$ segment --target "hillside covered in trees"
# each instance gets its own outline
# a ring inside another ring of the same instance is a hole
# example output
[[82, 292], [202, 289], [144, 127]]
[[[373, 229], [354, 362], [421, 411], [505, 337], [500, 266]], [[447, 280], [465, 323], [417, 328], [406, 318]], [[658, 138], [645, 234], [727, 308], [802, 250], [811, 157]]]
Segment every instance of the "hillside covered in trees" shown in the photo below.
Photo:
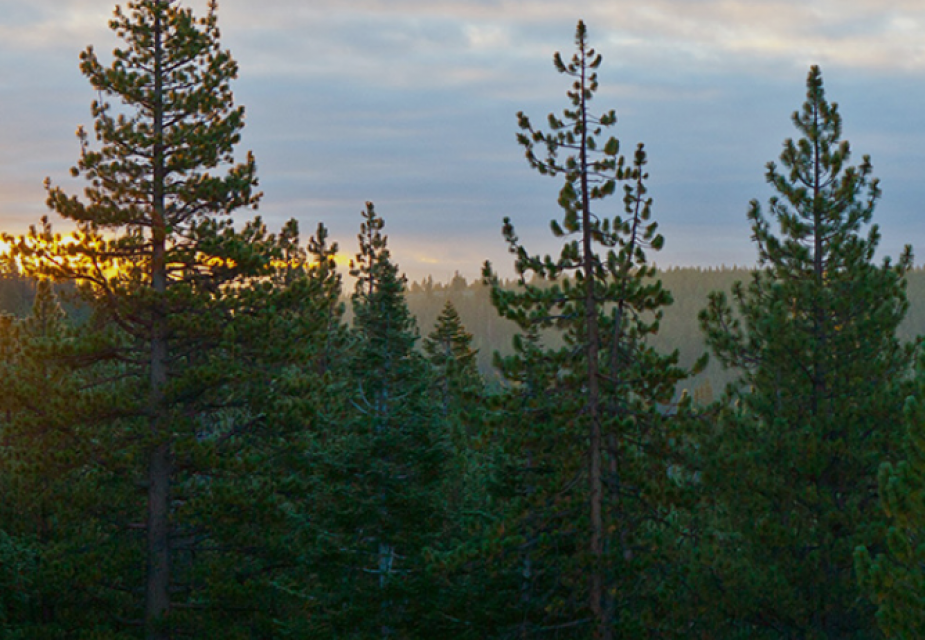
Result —
[[[837, 106], [826, 98], [820, 68], [808, 71], [805, 101], [793, 115], [794, 134], [765, 175], [776, 196], [748, 209], [757, 256], [756, 269], [656, 269], [654, 258], [662, 247], [642, 143], [625, 153], [612, 131], [614, 110], [597, 111], [599, 55], [579, 21], [572, 54], [554, 56], [555, 69], [570, 80], [563, 111], [537, 120], [519, 112], [517, 139], [531, 168], [560, 185], [561, 216], [549, 224], [560, 250], [554, 255], [532, 254], [507, 218], [502, 231], [517, 277], [507, 281], [486, 261], [479, 282], [408, 283], [389, 247], [385, 221], [371, 201], [359, 208], [357, 247], [339, 248], [322, 223], [306, 241], [294, 220], [273, 231], [259, 218], [233, 223], [260, 202], [255, 158], [235, 154], [245, 120], [230, 91], [238, 66], [220, 42], [215, 2], [202, 18], [175, 2], [136, 0], [117, 10], [111, 26], [123, 43], [106, 64], [88, 47], [80, 65], [96, 95], [93, 131], [79, 130], [83, 150], [72, 173], [86, 180], [81, 196], [48, 182], [48, 208], [77, 231], [60, 235], [47, 219], [23, 236], [5, 235], [0, 302], [0, 636], [13, 640], [170, 640], [182, 638], [550, 638], [869, 639], [925, 637], [923, 389], [925, 366], [916, 338], [925, 323], [925, 272], [912, 269], [911, 249], [893, 259], [875, 260], [880, 234], [872, 219], [881, 192], [868, 156], [854, 162]], [[349, 287], [334, 259], [351, 252]]]

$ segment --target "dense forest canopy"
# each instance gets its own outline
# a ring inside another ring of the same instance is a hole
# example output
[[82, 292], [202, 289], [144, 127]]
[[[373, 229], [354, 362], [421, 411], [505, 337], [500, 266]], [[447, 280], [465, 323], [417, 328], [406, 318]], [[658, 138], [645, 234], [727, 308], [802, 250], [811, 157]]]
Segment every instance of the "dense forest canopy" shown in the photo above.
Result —
[[[655, 259], [665, 243], [648, 185], [648, 154], [642, 143], [623, 151], [614, 110], [600, 104], [598, 71], [603, 62], [583, 21], [577, 24], [573, 53], [552, 58], [567, 87], [563, 109], [535, 122], [523, 112], [511, 123], [530, 168], [557, 184], [560, 215], [549, 223], [557, 253], [536, 255], [522, 242], [511, 219], [499, 221], [516, 277], [506, 280], [486, 261], [480, 281], [408, 282], [390, 248], [385, 220], [371, 201], [360, 207], [356, 253], [333, 242], [323, 224], [305, 241], [294, 220], [273, 231], [258, 217], [234, 223], [260, 203], [256, 159], [238, 151], [245, 119], [231, 92], [238, 65], [221, 43], [216, 2], [199, 18], [177, 1], [136, 0], [116, 9], [111, 25], [121, 43], [107, 63], [90, 47], [81, 54], [81, 71], [93, 88], [93, 128], [77, 130], [82, 150], [72, 173], [86, 185], [79, 196], [49, 179], [46, 200], [57, 220], [44, 219], [24, 236], [5, 234], [0, 309], [0, 636], [11, 639], [344, 638], [915, 638], [925, 636], [922, 537], [925, 506], [924, 357], [917, 344], [925, 322], [925, 271], [913, 269], [910, 248], [895, 259], [875, 260], [881, 233], [874, 220], [881, 189], [868, 155], [856, 160], [817, 66], [808, 70], [805, 101], [793, 115], [794, 134], [764, 175], [775, 195], [746, 212], [758, 258], [755, 269], [657, 269]], [[352, 252], [347, 283], [339, 259]], [[56, 233], [61, 221], [77, 231]]]

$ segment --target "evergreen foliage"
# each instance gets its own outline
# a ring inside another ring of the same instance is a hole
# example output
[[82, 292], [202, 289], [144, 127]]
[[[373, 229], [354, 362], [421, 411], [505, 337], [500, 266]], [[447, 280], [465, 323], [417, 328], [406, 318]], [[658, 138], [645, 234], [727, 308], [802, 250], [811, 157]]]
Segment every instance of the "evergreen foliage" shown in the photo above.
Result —
[[0, 351], [0, 375], [4, 381], [0, 425], [3, 446], [0, 450], [0, 528], [4, 529], [5, 568], [16, 572], [4, 592], [5, 632], [16, 638], [65, 638], [71, 629], [111, 629], [107, 623], [87, 617], [86, 607], [92, 602], [111, 613], [128, 614], [131, 600], [116, 589], [106, 588], [99, 576], [119, 573], [126, 558], [139, 559], [125, 544], [127, 532], [98, 517], [103, 512], [115, 513], [110, 504], [125, 499], [125, 488], [114, 487], [114, 475], [124, 468], [125, 456], [106, 436], [112, 435], [104, 426], [80, 420], [88, 408], [108, 402], [106, 390], [81, 393], [81, 388], [93, 379], [70, 367], [67, 357], [79, 357], [72, 348], [78, 333], [69, 326], [48, 281], [39, 281], [31, 315], [21, 319], [4, 318]]
[[748, 636], [844, 638], [872, 636], [871, 607], [859, 594], [852, 571], [852, 552], [859, 543], [880, 545], [883, 530], [874, 514], [876, 469], [881, 460], [892, 458], [898, 438], [899, 384], [909, 365], [909, 352], [894, 337], [907, 307], [903, 277], [912, 260], [908, 248], [896, 265], [873, 263], [880, 232], [870, 223], [880, 189], [867, 156], [858, 167], [848, 166], [850, 147], [841, 137], [842, 123], [836, 104], [826, 101], [820, 69], [812, 66], [807, 79], [807, 100], [792, 120], [801, 138], [786, 141], [780, 158], [783, 170], [770, 162], [766, 178], [779, 195], [770, 199], [768, 216], [754, 200], [749, 212], [760, 265], [748, 285], [735, 285], [731, 305], [724, 293], [714, 293], [700, 318], [709, 346], [725, 366], [738, 369], [742, 382], [728, 390], [716, 424], [701, 445], [707, 458], [703, 479], [717, 521], [705, 525], [719, 551], [709, 570], [720, 620]]
[[860, 585], [871, 597], [877, 607], [877, 623], [885, 637], [906, 640], [922, 637], [925, 632], [925, 572], [922, 568], [925, 557], [922, 535], [925, 530], [925, 437], [923, 439], [925, 383], [925, 362], [920, 357], [912, 393], [906, 400], [905, 421], [904, 458], [897, 463], [884, 462], [879, 469], [878, 482], [881, 507], [889, 523], [885, 548], [873, 558], [867, 547], [859, 547], [854, 554]]
[[[758, 251], [758, 270], [656, 270], [649, 257], [664, 246], [652, 213], [644, 147], [625, 157], [611, 132], [616, 112], [593, 112], [602, 60], [579, 21], [571, 59], [554, 54], [554, 67], [571, 81], [565, 109], [540, 128], [519, 112], [517, 138], [532, 169], [560, 180], [561, 217], [549, 224], [561, 247], [556, 255], [531, 255], [506, 217], [502, 233], [514, 260], [516, 280], [504, 282], [487, 262], [480, 282], [408, 284], [392, 257], [382, 219], [368, 202], [362, 215], [348, 323], [337, 246], [322, 223], [304, 245], [295, 220], [271, 234], [259, 217], [237, 225], [231, 217], [260, 203], [254, 158], [235, 154], [245, 119], [230, 90], [238, 66], [221, 46], [214, 0], [200, 19], [172, 0], [132, 0], [109, 23], [122, 42], [107, 65], [88, 47], [80, 66], [96, 94], [93, 132], [78, 129], [81, 154], [72, 176], [87, 179], [80, 197], [47, 183], [48, 206], [77, 231], [57, 235], [46, 218], [22, 237], [1, 236], [13, 251], [0, 262], [0, 637], [15, 640], [164, 640], [182, 638], [492, 638], [917, 638], [924, 635], [925, 357], [911, 378], [912, 347], [896, 339], [902, 321], [914, 332], [905, 293], [912, 253], [876, 264], [879, 229], [871, 222], [880, 191], [868, 157], [852, 167], [837, 105], [827, 102], [818, 66], [809, 71], [806, 103], [792, 118], [798, 132], [765, 174], [776, 193], [766, 209], [753, 201], [748, 214]], [[724, 371], [680, 385], [703, 370], [702, 339], [687, 326], [701, 299], [700, 327]], [[605, 200], [622, 191], [622, 212], [608, 217]], [[684, 293], [676, 307], [666, 284]], [[420, 341], [418, 325], [434, 328]]]
[[476, 363], [477, 350], [472, 349], [473, 335], [467, 332], [454, 305], [447, 299], [433, 330], [423, 341], [423, 351], [436, 371], [436, 384], [439, 391], [439, 403], [446, 418], [450, 413], [464, 410], [466, 400], [471, 400], [471, 395], [477, 392], [481, 384]]
[[[86, 438], [107, 452], [103, 459], [82, 458], [82, 475], [97, 464], [117, 494], [94, 510], [96, 526], [117, 529], [130, 539], [100, 566], [107, 569], [91, 581], [120, 597], [120, 607], [104, 607], [110, 618], [70, 628], [106, 626], [113, 633], [128, 633], [140, 623], [148, 640], [165, 639], [178, 632], [207, 636], [219, 628], [225, 638], [241, 637], [260, 626], [252, 617], [250, 576], [262, 574], [262, 560], [255, 565], [243, 559], [247, 531], [255, 531], [260, 494], [250, 480], [249, 444], [259, 436], [262, 419], [247, 407], [244, 388], [263, 372], [236, 332], [250, 318], [275, 311], [268, 295], [276, 260], [282, 259], [287, 241], [269, 234], [259, 218], [236, 231], [230, 216], [236, 209], [257, 207], [255, 159], [234, 160], [245, 111], [233, 105], [230, 83], [238, 66], [220, 44], [215, 1], [202, 19], [172, 2], [141, 0], [117, 8], [110, 26], [125, 43], [105, 67], [91, 46], [81, 56], [81, 69], [101, 98], [93, 103], [95, 146], [80, 128], [81, 156], [72, 173], [88, 180], [82, 199], [48, 184], [48, 206], [78, 228], [71, 238], [53, 234], [48, 222], [23, 238], [7, 238], [19, 263], [32, 274], [77, 282], [93, 315], [67, 349], [70, 365], [79, 371], [69, 381], [73, 406], [81, 412], [63, 414], [68, 423], [94, 425], [93, 435], [81, 431], [74, 453], [89, 455]], [[231, 616], [241, 620], [241, 628], [229, 623]]]
[[[488, 263], [483, 271], [499, 314], [517, 323], [523, 333], [515, 337], [513, 354], [496, 362], [510, 386], [500, 433], [510, 466], [504, 471], [513, 519], [508, 528], [519, 539], [507, 561], [515, 560], [507, 593], [510, 613], [519, 620], [510, 632], [528, 636], [560, 630], [601, 638], [638, 636], [655, 630], [662, 623], [653, 575], [662, 569], [660, 556], [668, 547], [662, 524], [670, 506], [671, 427], [662, 410], [671, 401], [676, 383], [687, 374], [677, 366], [677, 353], [662, 357], [645, 342], [657, 330], [662, 308], [672, 301], [647, 261], [646, 251], [662, 248], [645, 185], [646, 156], [641, 144], [627, 164], [616, 138], [598, 139], [617, 120], [613, 110], [595, 117], [589, 106], [598, 88], [597, 71], [602, 59], [588, 44], [586, 26], [579, 21], [575, 36], [577, 51], [567, 64], [558, 53], [553, 57], [557, 70], [573, 79], [567, 110], [548, 117], [549, 133], [536, 129], [524, 114], [519, 114], [519, 141], [531, 166], [542, 174], [564, 178], [559, 198], [563, 219], [550, 223], [554, 236], [564, 239], [559, 258], [531, 256], [521, 244], [508, 218], [503, 231], [514, 258], [520, 285], [515, 290], [504, 289]], [[597, 203], [616, 192], [617, 184], [623, 184], [625, 214], [610, 219], [597, 212]], [[561, 331], [562, 347], [544, 347], [544, 330]]]
[[442, 428], [450, 439], [450, 462], [443, 491], [448, 506], [452, 511], [452, 526], [448, 527], [448, 532], [460, 527], [465, 529], [466, 513], [471, 513], [483, 507], [486, 494], [487, 461], [480, 442], [484, 433], [485, 421], [485, 389], [476, 364], [477, 351], [472, 348], [473, 336], [466, 330], [453, 304], [447, 300], [432, 332], [423, 341], [423, 350], [432, 367], [430, 379], [432, 395], [443, 421]]
[[382, 221], [371, 203], [367, 203], [359, 236], [359, 251], [350, 269], [356, 278], [351, 343], [340, 367], [341, 380], [335, 384], [337, 397], [323, 408], [323, 431], [313, 440], [311, 477], [313, 502], [304, 516], [316, 538], [308, 551], [312, 559], [311, 576], [317, 587], [310, 590], [316, 614], [289, 629], [297, 637], [427, 637], [425, 631], [436, 615], [423, 552], [435, 543], [444, 526], [443, 479], [449, 443], [430, 389], [427, 361], [416, 349], [418, 330], [404, 300], [405, 280], [391, 260]]

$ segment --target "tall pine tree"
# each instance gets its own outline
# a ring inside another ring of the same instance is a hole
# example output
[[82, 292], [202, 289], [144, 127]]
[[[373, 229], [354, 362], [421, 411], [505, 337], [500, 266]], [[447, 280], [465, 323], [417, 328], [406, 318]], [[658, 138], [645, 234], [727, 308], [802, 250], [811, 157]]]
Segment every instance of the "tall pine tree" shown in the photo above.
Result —
[[[106, 582], [124, 584], [124, 594], [143, 593], [134, 610], [118, 616], [126, 626], [139, 617], [149, 640], [166, 640], [178, 626], [193, 634], [207, 634], [202, 619], [217, 625], [232, 608], [199, 562], [241, 550], [217, 544], [212, 527], [222, 526], [223, 518], [208, 518], [202, 504], [232, 504], [248, 491], [245, 483], [223, 483], [226, 461], [236, 468], [248, 457], [241, 451], [260, 424], [231, 389], [252, 377], [254, 370], [237, 342], [236, 320], [269, 310], [251, 290], [266, 286], [275, 260], [283, 257], [286, 240], [269, 235], [259, 219], [236, 231], [230, 215], [238, 209], [255, 207], [259, 199], [254, 158], [237, 161], [234, 153], [244, 122], [244, 108], [234, 106], [230, 85], [238, 65], [221, 45], [214, 0], [202, 19], [173, 1], [139, 0], [117, 8], [110, 26], [124, 43], [107, 67], [90, 47], [81, 56], [81, 69], [100, 98], [92, 104], [95, 142], [80, 128], [81, 156], [72, 173], [88, 180], [82, 199], [49, 184], [49, 207], [78, 228], [67, 238], [53, 234], [48, 224], [22, 238], [8, 238], [20, 263], [31, 273], [78, 282], [96, 320], [83, 328], [83, 357], [73, 362], [96, 371], [88, 385], [107, 390], [109, 406], [91, 406], [82, 421], [110, 419], [110, 443], [131, 465], [124, 473], [126, 486], [143, 486], [143, 505], [122, 504], [125, 513], [112, 519], [144, 534], [141, 571], [105, 576]], [[235, 637], [231, 625], [225, 625], [226, 637]]]
[[[514, 355], [498, 362], [511, 387], [507, 410], [514, 416], [503, 431], [515, 470], [512, 507], [520, 513], [518, 531], [524, 540], [517, 562], [520, 617], [517, 633], [531, 635], [546, 631], [585, 627], [592, 638], [639, 635], [659, 624], [650, 599], [659, 588], [650, 581], [663, 548], [659, 523], [671, 505], [666, 490], [671, 459], [669, 429], [663, 409], [672, 399], [676, 382], [686, 375], [677, 365], [677, 354], [662, 357], [646, 344], [645, 337], [657, 331], [661, 307], [672, 301], [647, 261], [646, 251], [660, 249], [663, 241], [652, 218], [646, 187], [646, 154], [640, 144], [627, 164], [616, 138], [598, 139], [617, 120], [613, 110], [596, 116], [590, 104], [598, 88], [597, 70], [603, 58], [589, 46], [585, 24], [579, 21], [575, 34], [576, 52], [567, 64], [558, 53], [553, 57], [556, 70], [572, 79], [568, 109], [548, 117], [549, 132], [535, 128], [527, 116], [519, 113], [520, 141], [530, 165], [542, 174], [564, 179], [558, 200], [564, 217], [551, 223], [553, 234], [564, 241], [558, 258], [531, 256], [518, 240], [510, 220], [505, 220], [504, 235], [514, 256], [519, 287], [505, 290], [487, 263], [483, 275], [493, 285], [492, 299], [500, 314], [518, 324], [523, 332], [514, 342]], [[622, 183], [625, 215], [608, 218], [600, 212], [599, 203], [615, 192]], [[543, 345], [546, 331], [561, 332], [563, 347], [549, 348]]]
[[880, 190], [867, 155], [857, 167], [849, 166], [850, 154], [837, 105], [826, 100], [820, 68], [812, 67], [806, 81], [806, 102], [792, 117], [800, 139], [786, 141], [780, 158], [782, 169], [770, 162], [766, 178], [778, 195], [770, 199], [767, 216], [756, 200], [748, 213], [758, 251], [759, 267], [749, 284], [734, 286], [731, 305], [723, 293], [714, 293], [700, 319], [710, 347], [724, 365], [739, 370], [742, 382], [728, 391], [716, 428], [701, 445], [708, 458], [703, 478], [705, 488], [716, 500], [716, 540], [721, 550], [710, 569], [721, 616], [747, 634], [781, 637], [874, 637], [872, 611], [855, 584], [851, 554], [858, 543], [880, 544], [882, 532], [876, 516], [876, 468], [895, 451], [900, 419], [896, 380], [906, 374], [910, 354], [894, 337], [907, 306], [903, 276], [911, 261], [908, 248], [896, 265], [873, 263], [880, 235], [871, 221]]

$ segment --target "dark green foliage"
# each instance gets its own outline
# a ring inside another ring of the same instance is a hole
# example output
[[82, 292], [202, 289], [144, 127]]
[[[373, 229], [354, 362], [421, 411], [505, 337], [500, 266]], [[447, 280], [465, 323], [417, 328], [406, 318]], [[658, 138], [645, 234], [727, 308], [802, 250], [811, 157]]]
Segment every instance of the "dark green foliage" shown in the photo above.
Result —
[[[493, 286], [492, 299], [500, 314], [520, 326], [511, 356], [496, 361], [509, 385], [496, 429], [507, 464], [498, 477], [508, 512], [496, 548], [504, 552], [492, 558], [506, 574], [501, 595], [511, 637], [532, 637], [543, 633], [635, 637], [660, 628], [666, 622], [658, 592], [667, 593], [663, 561], [673, 534], [664, 524], [673, 499], [671, 425], [664, 412], [685, 372], [677, 366], [677, 354], [662, 357], [646, 344], [647, 337], [657, 332], [662, 308], [672, 301], [647, 262], [646, 251], [659, 250], [664, 242], [651, 218], [651, 202], [646, 193], [646, 156], [641, 144], [628, 165], [614, 137], [599, 143], [598, 136], [617, 121], [613, 111], [593, 117], [588, 106], [598, 88], [596, 72], [602, 58], [587, 46], [585, 26], [580, 22], [576, 35], [577, 53], [567, 65], [557, 53], [554, 60], [557, 69], [575, 80], [568, 94], [571, 105], [561, 116], [549, 115], [550, 132], [537, 131], [522, 113], [518, 117], [528, 162], [541, 173], [564, 178], [559, 200], [564, 218], [552, 222], [552, 232], [565, 240], [559, 258], [532, 256], [522, 247], [508, 219], [503, 228], [520, 279], [518, 288], [504, 289], [487, 264], [483, 274]], [[608, 218], [597, 211], [597, 203], [615, 192], [618, 184], [623, 184], [625, 215]], [[546, 347], [544, 333], [552, 329], [561, 334], [561, 347]], [[544, 147], [545, 159], [535, 155], [535, 146]]]
[[423, 341], [423, 349], [426, 356], [435, 369], [439, 403], [445, 417], [464, 410], [466, 402], [476, 400], [480, 390], [481, 382], [476, 364], [477, 351], [472, 348], [473, 335], [467, 332], [454, 305], [447, 300], [433, 330]]
[[[364, 437], [368, 458], [364, 461], [370, 511], [377, 513], [371, 524], [375, 544], [393, 547], [398, 555], [420, 551], [426, 535], [437, 530], [442, 523], [439, 501], [433, 490], [438, 486], [447, 443], [436, 419], [436, 408], [428, 394], [428, 376], [425, 361], [415, 348], [418, 338], [417, 326], [404, 301], [405, 280], [392, 260], [381, 231], [383, 222], [368, 203], [360, 233], [360, 251], [351, 269], [357, 280], [353, 301], [356, 344], [349, 364], [356, 390], [353, 398], [355, 427]], [[388, 570], [399, 574], [407, 572], [397, 565]], [[392, 577], [380, 574], [377, 581], [388, 582]]]
[[836, 105], [825, 101], [820, 70], [813, 66], [807, 80], [807, 101], [792, 119], [802, 138], [784, 142], [781, 171], [771, 162], [766, 178], [779, 195], [770, 200], [768, 219], [755, 201], [749, 212], [760, 263], [749, 284], [734, 286], [732, 307], [723, 293], [714, 293], [700, 318], [710, 347], [725, 366], [736, 368], [742, 379], [722, 401], [718, 421], [701, 445], [707, 459], [702, 480], [716, 519], [705, 526], [718, 551], [709, 568], [718, 618], [726, 628], [772, 637], [874, 637], [871, 608], [859, 594], [852, 571], [852, 552], [859, 543], [880, 544], [883, 530], [875, 516], [876, 467], [883, 458], [891, 458], [898, 439], [899, 383], [909, 366], [909, 350], [900, 346], [894, 335], [907, 307], [903, 276], [911, 260], [908, 249], [897, 265], [872, 263], [880, 232], [869, 224], [880, 191], [867, 156], [858, 167], [849, 167], [850, 147], [841, 138], [841, 120]]
[[449, 507], [453, 510], [453, 525], [465, 528], [466, 513], [484, 507], [487, 459], [481, 445], [486, 419], [485, 395], [484, 386], [476, 365], [477, 351], [472, 348], [472, 335], [466, 331], [453, 304], [447, 300], [432, 332], [423, 340], [423, 350], [432, 367], [431, 382], [432, 395], [443, 421], [443, 428], [449, 436], [451, 444], [447, 482], [443, 490]]
[[27, 612], [35, 598], [35, 581], [37, 569], [36, 555], [30, 540], [10, 535], [0, 529], [0, 631], [5, 639], [16, 640], [25, 637], [22, 621], [28, 616]]
[[319, 428], [306, 451], [312, 464], [304, 468], [312, 501], [303, 505], [302, 517], [308, 538], [301, 566], [300, 588], [313, 614], [284, 626], [294, 637], [428, 637], [424, 631], [437, 617], [424, 555], [425, 549], [436, 542], [444, 526], [445, 505], [442, 494], [445, 463], [449, 450], [448, 437], [429, 386], [428, 363], [415, 348], [418, 336], [415, 322], [404, 301], [405, 281], [390, 258], [382, 220], [368, 203], [359, 235], [360, 250], [350, 270], [357, 279], [353, 302], [353, 326], [349, 348], [335, 368], [339, 378], [331, 389], [337, 390], [319, 410]]
[[889, 524], [884, 551], [873, 558], [866, 547], [859, 547], [855, 553], [856, 567], [860, 584], [877, 606], [877, 622], [885, 637], [909, 640], [922, 637], [925, 632], [925, 583], [923, 533], [925, 529], [925, 439], [922, 434], [925, 423], [925, 362], [920, 359], [912, 395], [906, 399], [905, 420], [904, 459], [894, 464], [886, 462], [880, 466], [878, 478], [880, 504]]
[[[45, 590], [66, 584], [69, 596], [42, 616], [47, 628], [88, 629], [159, 639], [174, 633], [234, 638], [269, 632], [273, 606], [260, 579], [280, 560], [262, 538], [278, 519], [271, 490], [260, 473], [271, 434], [263, 410], [272, 402], [265, 390], [284, 384], [284, 338], [312, 333], [299, 323], [317, 303], [330, 315], [331, 301], [302, 301], [298, 296], [319, 287], [277, 266], [297, 250], [298, 236], [292, 224], [277, 238], [257, 219], [236, 230], [229, 215], [257, 204], [255, 164], [251, 155], [238, 164], [233, 153], [243, 126], [243, 108], [233, 106], [230, 85], [238, 66], [220, 46], [215, 2], [201, 20], [174, 3], [141, 0], [116, 9], [111, 26], [125, 43], [107, 68], [90, 48], [81, 55], [81, 69], [101, 99], [93, 104], [95, 144], [79, 129], [83, 152], [72, 174], [88, 179], [82, 200], [49, 185], [48, 206], [79, 229], [70, 239], [54, 235], [47, 223], [24, 238], [7, 238], [28, 273], [77, 282], [91, 317], [65, 340], [40, 346], [29, 358], [43, 368], [56, 363], [55, 403], [41, 409], [40, 427], [28, 431], [66, 437], [67, 464], [54, 478], [73, 473], [80, 481], [65, 483], [67, 499], [55, 499], [49, 521], [74, 524], [61, 541], [40, 545], [38, 558], [67, 558], [67, 563], [47, 564], [56, 573], [38, 582]], [[38, 463], [61, 465], [54, 449], [30, 449]], [[14, 408], [18, 423], [36, 412], [27, 406]], [[73, 507], [84, 519], [65, 517]]]
[[[567, 108], [541, 129], [520, 113], [518, 140], [532, 169], [561, 180], [561, 218], [550, 223], [562, 246], [556, 256], [532, 255], [506, 218], [503, 229], [517, 277], [504, 283], [486, 263], [482, 282], [408, 285], [390, 254], [382, 220], [367, 202], [351, 273], [356, 279], [348, 327], [335, 245], [322, 224], [303, 247], [295, 221], [272, 235], [259, 218], [237, 226], [230, 216], [259, 202], [254, 159], [235, 157], [244, 119], [229, 89], [238, 67], [219, 42], [215, 1], [201, 20], [175, 2], [138, 0], [117, 11], [111, 25], [124, 44], [105, 67], [90, 47], [80, 59], [95, 94], [93, 134], [79, 130], [82, 154], [72, 174], [88, 179], [82, 197], [48, 184], [48, 205], [78, 230], [71, 237], [56, 236], [47, 220], [22, 238], [4, 236], [14, 253], [0, 268], [0, 326], [0, 637], [21, 640], [332, 638], [878, 638], [923, 636], [925, 449], [925, 363], [912, 384], [907, 377], [912, 350], [897, 342], [911, 257], [874, 264], [880, 234], [870, 220], [880, 192], [868, 158], [852, 168], [837, 108], [825, 100], [819, 68], [810, 71], [806, 105], [793, 117], [801, 139], [788, 142], [766, 176], [777, 193], [766, 212], [754, 201], [749, 213], [759, 258], [758, 270], [657, 270], [648, 260], [664, 243], [652, 218], [643, 145], [626, 158], [609, 132], [617, 115], [592, 112], [601, 62], [579, 21], [574, 57], [553, 62], [570, 81]], [[689, 330], [699, 300], [706, 341], [725, 370], [688, 382], [694, 394], [678, 392], [691, 369], [701, 372], [702, 337]], [[623, 213], [604, 215], [605, 199], [622, 191]], [[433, 329], [420, 343], [416, 316]], [[682, 294], [674, 309], [666, 284]], [[718, 403], [712, 394], [734, 380]]]
[[[79, 384], [67, 367], [48, 358], [74, 335], [66, 327], [63, 314], [47, 282], [39, 282], [32, 313], [22, 320], [3, 317], [1, 374], [3, 380], [0, 463], [3, 472], [0, 478], [0, 528], [5, 529], [4, 544], [7, 566], [16, 573], [7, 577], [9, 598], [4, 598], [4, 622], [9, 632], [25, 634], [17, 637], [37, 637], [39, 629], [49, 637], [60, 637], [72, 619], [74, 595], [68, 589], [63, 576], [102, 560], [94, 553], [73, 553], [84, 544], [106, 545], [78, 524], [86, 516], [81, 509], [91, 511], [96, 502], [75, 489], [75, 484], [84, 489], [94, 489], [94, 482], [81, 482], [81, 445], [79, 433], [87, 431], [76, 424], [71, 395]], [[110, 599], [109, 606], [119, 606]]]

